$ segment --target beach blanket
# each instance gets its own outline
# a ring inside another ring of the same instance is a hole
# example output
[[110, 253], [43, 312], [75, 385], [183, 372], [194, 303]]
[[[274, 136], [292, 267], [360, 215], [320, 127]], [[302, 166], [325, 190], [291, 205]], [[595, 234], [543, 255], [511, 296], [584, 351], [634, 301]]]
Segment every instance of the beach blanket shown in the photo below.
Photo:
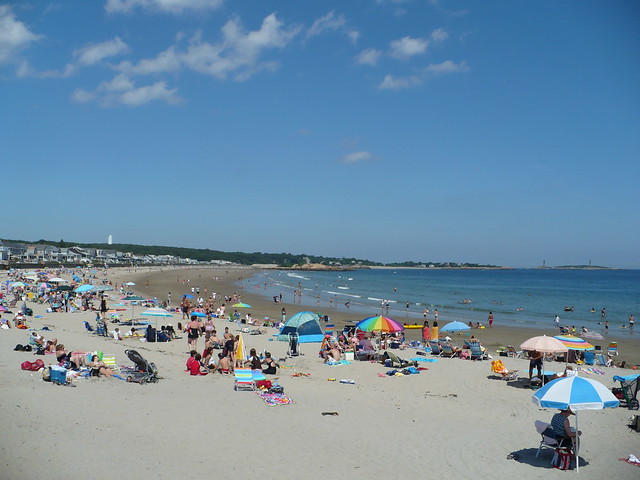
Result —
[[631, 454], [630, 453], [628, 458], [619, 458], [619, 461], [622, 461], [631, 465], [637, 466], [640, 467], [640, 461], [635, 455]]
[[256, 392], [257, 395], [270, 407], [274, 406], [278, 406], [289, 405], [294, 403], [291, 398], [284, 394], [263, 392]]
[[410, 361], [424, 362], [428, 362], [433, 363], [438, 362], [438, 359], [434, 358], [415, 357], [411, 358], [410, 357]]
[[347, 365], [353, 363], [351, 362], [346, 360], [342, 360], [338, 362], [333, 361], [327, 362], [326, 361], [325, 365], [333, 366], [342, 365]]
[[595, 368], [585, 368], [579, 367], [579, 370], [584, 373], [589, 374], [593, 374], [604, 375], [607, 373], [603, 371]]

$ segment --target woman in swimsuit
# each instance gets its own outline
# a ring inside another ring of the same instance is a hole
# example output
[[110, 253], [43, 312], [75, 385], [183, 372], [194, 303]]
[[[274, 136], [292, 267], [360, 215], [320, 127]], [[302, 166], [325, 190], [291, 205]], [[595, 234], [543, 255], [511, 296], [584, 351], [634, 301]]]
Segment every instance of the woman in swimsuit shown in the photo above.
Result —
[[89, 366], [91, 369], [91, 376], [98, 376], [103, 375], [109, 378], [113, 376], [114, 372], [108, 367], [106, 365], [103, 361], [100, 361], [98, 355], [93, 355], [92, 360]]
[[188, 342], [190, 350], [197, 350], [197, 342], [202, 328], [202, 324], [196, 319], [198, 317], [192, 316], [190, 322], [186, 326], [188, 334]]
[[263, 373], [268, 374], [276, 374], [276, 370], [277, 366], [275, 362], [271, 356], [271, 353], [267, 352], [265, 354], [265, 358], [262, 362], [262, 364], [264, 364], [268, 367], [263, 370]]

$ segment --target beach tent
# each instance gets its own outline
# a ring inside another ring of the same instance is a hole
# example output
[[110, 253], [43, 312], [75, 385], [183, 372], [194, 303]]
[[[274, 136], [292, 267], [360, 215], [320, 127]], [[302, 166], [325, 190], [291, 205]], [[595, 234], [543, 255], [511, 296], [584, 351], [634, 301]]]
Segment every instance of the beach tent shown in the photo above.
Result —
[[288, 319], [282, 328], [278, 337], [278, 341], [289, 341], [289, 333], [297, 333], [299, 336], [299, 343], [320, 343], [324, 338], [324, 334], [320, 322], [320, 318], [318, 314], [307, 311], [303, 311], [295, 314]]

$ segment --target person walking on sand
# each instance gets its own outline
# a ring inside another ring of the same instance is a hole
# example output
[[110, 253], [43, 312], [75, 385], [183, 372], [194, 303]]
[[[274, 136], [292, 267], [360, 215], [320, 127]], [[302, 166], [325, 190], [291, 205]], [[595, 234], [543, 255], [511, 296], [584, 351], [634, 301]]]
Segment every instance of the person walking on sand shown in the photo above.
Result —
[[190, 322], [186, 325], [186, 329], [188, 334], [188, 341], [190, 349], [197, 351], [197, 342], [201, 332], [202, 328], [202, 324], [198, 321], [196, 316], [194, 314], [191, 318]]
[[493, 328], [493, 324], [494, 316], [492, 312], [493, 311], [490, 311], [488, 317], [489, 328]]

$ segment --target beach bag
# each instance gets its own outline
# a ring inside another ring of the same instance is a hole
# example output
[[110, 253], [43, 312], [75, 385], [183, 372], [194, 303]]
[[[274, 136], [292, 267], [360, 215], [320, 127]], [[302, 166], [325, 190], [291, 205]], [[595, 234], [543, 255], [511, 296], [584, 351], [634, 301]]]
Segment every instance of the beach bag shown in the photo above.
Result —
[[44, 362], [40, 359], [39, 359], [34, 362], [32, 362], [26, 361], [21, 364], [21, 369], [24, 370], [33, 371], [37, 371], [44, 367], [45, 366]]
[[46, 367], [42, 369], [42, 372], [43, 380], [49, 382], [51, 381], [51, 368], [50, 366], [46, 366]]
[[556, 448], [554, 455], [552, 459], [552, 466], [560, 470], [567, 470], [570, 468], [571, 460], [571, 454], [569, 450], [565, 448]]

